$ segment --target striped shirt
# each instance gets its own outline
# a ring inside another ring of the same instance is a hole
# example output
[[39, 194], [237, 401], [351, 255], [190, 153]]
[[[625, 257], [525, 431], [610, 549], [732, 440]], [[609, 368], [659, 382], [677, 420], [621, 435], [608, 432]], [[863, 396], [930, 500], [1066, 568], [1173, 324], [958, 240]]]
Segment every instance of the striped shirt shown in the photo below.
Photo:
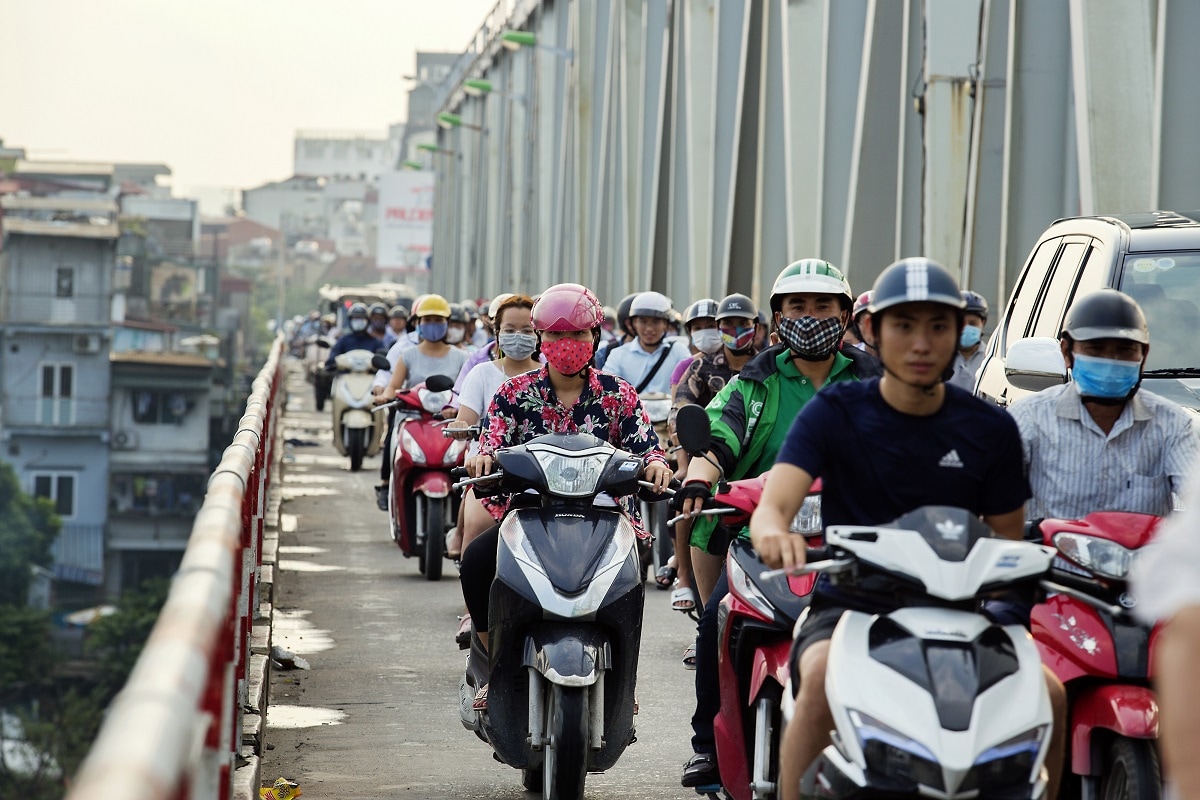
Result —
[[1020, 399], [1009, 408], [1020, 429], [1026, 468], [1034, 497], [1026, 506], [1026, 518], [1079, 518], [1093, 511], [1110, 510], [1166, 515], [1173, 509], [1172, 493], [1181, 494], [1190, 468], [1200, 450], [1200, 431], [1186, 410], [1149, 392], [1140, 390], [1126, 406], [1109, 433], [1105, 435], [1084, 406], [1075, 383], [1069, 382]]

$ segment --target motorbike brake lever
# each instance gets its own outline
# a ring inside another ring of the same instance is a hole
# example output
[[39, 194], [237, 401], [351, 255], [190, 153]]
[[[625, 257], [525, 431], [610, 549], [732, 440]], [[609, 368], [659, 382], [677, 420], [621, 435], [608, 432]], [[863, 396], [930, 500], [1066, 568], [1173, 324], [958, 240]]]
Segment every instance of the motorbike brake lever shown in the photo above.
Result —
[[[715, 516], [735, 513], [735, 509], [729, 508], [713, 508], [709, 509], [703, 509], [694, 516]], [[667, 525], [673, 525], [685, 519], [685, 514], [680, 514], [668, 520]]]
[[452, 438], [456, 432], [463, 432], [473, 436], [478, 436], [480, 432], [480, 426], [470, 426], [462, 428], [456, 428], [444, 427], [441, 434], [446, 438]]
[[1100, 610], [1105, 611], [1114, 617], [1131, 616], [1130, 610], [1118, 605], [1113, 605], [1093, 597], [1085, 592], [1047, 580], [1043, 580], [1039, 583], [1045, 590], [1071, 597]]
[[771, 570], [761, 573], [760, 579], [768, 580], [783, 576], [800, 576], [816, 572], [823, 572], [836, 573], [841, 572], [853, 565], [853, 559], [827, 559], [810, 563], [797, 567]]
[[476, 478], [466, 478], [458, 482], [451, 485], [452, 489], [458, 491], [475, 484], [494, 481], [498, 481], [505, 473], [501, 470], [496, 471]]

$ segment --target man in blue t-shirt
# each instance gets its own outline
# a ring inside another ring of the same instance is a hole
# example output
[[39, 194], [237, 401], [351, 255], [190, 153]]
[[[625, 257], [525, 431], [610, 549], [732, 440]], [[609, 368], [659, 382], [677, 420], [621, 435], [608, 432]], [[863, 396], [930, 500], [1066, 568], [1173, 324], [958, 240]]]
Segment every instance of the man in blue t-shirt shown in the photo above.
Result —
[[[1024, 504], [1031, 494], [1024, 472], [1019, 432], [1010, 415], [942, 382], [950, 374], [963, 322], [963, 302], [956, 281], [943, 267], [925, 258], [906, 258], [888, 267], [876, 280], [869, 309], [884, 374], [879, 380], [831, 385], [815, 396], [796, 418], [768, 478], [762, 499], [751, 521], [751, 539], [762, 561], [773, 567], [791, 567], [805, 564], [805, 538], [788, 533], [789, 524], [815, 479], [822, 478], [822, 514], [824, 525], [885, 524], [922, 505], [947, 505], [965, 508], [980, 516], [1001, 537], [1021, 539], [1024, 525]], [[884, 591], [875, 597], [843, 594], [822, 579], [815, 588], [808, 616], [798, 632], [795, 650], [800, 678], [794, 712], [780, 744], [780, 800], [798, 800], [800, 776], [828, 744], [834, 724], [825, 695], [824, 678], [830, 637], [843, 611], [853, 608], [877, 614], [895, 606]], [[1047, 672], [1056, 723], [1046, 763], [1050, 778], [1046, 798], [1054, 798], [1062, 756], [1065, 689]]]

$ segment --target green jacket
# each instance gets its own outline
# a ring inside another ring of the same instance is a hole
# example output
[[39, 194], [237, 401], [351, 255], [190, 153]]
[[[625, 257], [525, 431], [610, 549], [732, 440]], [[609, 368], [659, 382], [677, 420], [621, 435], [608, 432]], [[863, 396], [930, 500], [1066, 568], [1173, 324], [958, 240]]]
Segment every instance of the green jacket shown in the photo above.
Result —
[[[786, 379], [780, 371], [777, 361], [787, 346], [780, 343], [758, 354], [747, 363], [736, 378], [724, 387], [706, 407], [712, 431], [711, 449], [721, 466], [726, 480], [736, 480], [757, 475], [756, 465], [760, 464], [775, 424], [791, 425], [792, 419], [780, 420], [778, 416], [780, 400], [780, 382]], [[881, 375], [882, 369], [877, 359], [857, 349], [847, 348], [835, 355], [834, 374], [830, 382], [845, 380], [862, 380]], [[712, 517], [701, 517], [693, 524], [692, 545], [705, 548], [718, 519]], [[776, 454], [768, 454], [772, 462]]]

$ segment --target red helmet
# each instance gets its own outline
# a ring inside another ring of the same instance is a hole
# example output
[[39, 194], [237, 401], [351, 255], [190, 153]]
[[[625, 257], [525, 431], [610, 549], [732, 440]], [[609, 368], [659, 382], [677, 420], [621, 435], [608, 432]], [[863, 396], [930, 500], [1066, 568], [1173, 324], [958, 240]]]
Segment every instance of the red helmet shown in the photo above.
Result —
[[584, 286], [573, 283], [562, 283], [551, 287], [541, 294], [534, 305], [531, 314], [533, 326], [537, 331], [567, 332], [571, 331], [590, 330], [600, 327], [604, 319], [602, 307], [596, 295]]

